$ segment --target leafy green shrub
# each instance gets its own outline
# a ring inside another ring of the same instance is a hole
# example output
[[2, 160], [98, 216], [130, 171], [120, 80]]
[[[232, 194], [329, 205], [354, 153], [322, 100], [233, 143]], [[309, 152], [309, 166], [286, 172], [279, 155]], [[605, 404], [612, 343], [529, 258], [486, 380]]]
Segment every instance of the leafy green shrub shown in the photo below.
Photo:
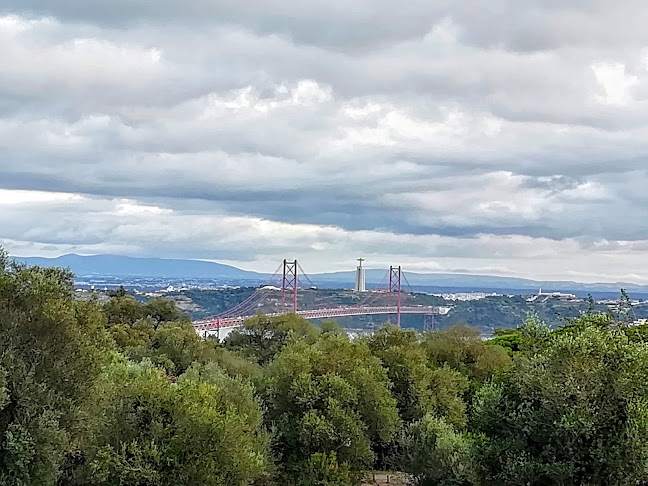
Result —
[[399, 435], [396, 451], [392, 460], [395, 468], [411, 474], [419, 486], [451, 486], [478, 484], [478, 467], [473, 456], [473, 438], [468, 434], [456, 432], [453, 427], [442, 419], [427, 414], [422, 419], [407, 426]]

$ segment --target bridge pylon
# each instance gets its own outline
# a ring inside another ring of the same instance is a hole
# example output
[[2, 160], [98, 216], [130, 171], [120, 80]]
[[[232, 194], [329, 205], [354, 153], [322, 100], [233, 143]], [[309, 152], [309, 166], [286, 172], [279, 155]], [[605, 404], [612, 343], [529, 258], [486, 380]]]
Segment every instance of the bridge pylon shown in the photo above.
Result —
[[402, 286], [401, 281], [402, 275], [401, 266], [395, 267], [390, 265], [389, 276], [389, 293], [397, 293], [397, 326], [400, 327], [401, 325], [401, 294]]
[[293, 301], [293, 313], [297, 313], [297, 309], [298, 265], [297, 260], [291, 261], [284, 259], [283, 262], [283, 273], [281, 295], [281, 312], [285, 314], [285, 309], [286, 291], [292, 291]]

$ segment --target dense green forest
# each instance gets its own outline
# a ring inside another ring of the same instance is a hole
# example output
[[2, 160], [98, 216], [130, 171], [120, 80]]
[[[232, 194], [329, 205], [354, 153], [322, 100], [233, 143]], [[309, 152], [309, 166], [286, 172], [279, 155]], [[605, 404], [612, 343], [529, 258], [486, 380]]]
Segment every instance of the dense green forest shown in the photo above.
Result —
[[385, 325], [370, 336], [352, 341], [335, 322], [324, 322], [319, 328], [293, 315], [253, 318], [223, 343], [199, 338], [189, 321], [168, 301], [157, 299], [142, 304], [119, 290], [105, 303], [73, 299], [73, 276], [65, 270], [21, 266], [0, 255], [0, 485], [357, 485], [365, 472], [373, 470], [404, 471], [419, 485], [636, 485], [648, 483], [648, 329], [627, 326], [626, 315], [586, 313], [553, 332], [534, 316], [484, 342], [475, 329], [459, 325], [439, 332], [419, 333]]

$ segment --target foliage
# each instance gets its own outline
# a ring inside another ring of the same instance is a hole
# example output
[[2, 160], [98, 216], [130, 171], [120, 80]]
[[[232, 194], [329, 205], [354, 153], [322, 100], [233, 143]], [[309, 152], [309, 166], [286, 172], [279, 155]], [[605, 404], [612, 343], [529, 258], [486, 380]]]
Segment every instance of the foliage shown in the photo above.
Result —
[[293, 314], [271, 317], [261, 314], [246, 321], [242, 329], [231, 332], [225, 341], [226, 348], [238, 352], [262, 365], [269, 363], [273, 358], [288, 342], [290, 338], [302, 338], [312, 342], [316, 339], [319, 333], [316, 327], [306, 320]]
[[419, 419], [432, 408], [432, 378], [433, 372], [427, 365], [427, 356], [419, 344], [415, 331], [405, 331], [393, 325], [386, 325], [375, 332], [372, 336], [367, 339], [367, 343], [373, 355], [380, 359], [392, 384], [392, 394], [396, 398], [400, 416], [404, 423]]
[[648, 480], [644, 448], [635, 448], [636, 444], [648, 438], [645, 434], [643, 401], [648, 393], [648, 350], [642, 345], [631, 343], [621, 330], [600, 327], [600, 319], [584, 316], [569, 332], [553, 333], [547, 337], [547, 344], [539, 352], [526, 354], [517, 360], [515, 369], [502, 383], [484, 386], [477, 395], [471, 420], [473, 429], [486, 437], [480, 451], [485, 480], [508, 484], [626, 484], [622, 477], [632, 474], [643, 482]]
[[[517, 328], [504, 330], [500, 329], [496, 329], [494, 333], [495, 337], [489, 340], [488, 344], [504, 347], [509, 356], [513, 356], [517, 353], [535, 351], [544, 346], [551, 333], [551, 331], [545, 323], [540, 320], [536, 314], [528, 314], [524, 322]], [[555, 332], [563, 332], [571, 327], [576, 326], [577, 318]]]
[[453, 427], [442, 419], [427, 414], [419, 421], [413, 423], [404, 428], [399, 437], [397, 449], [393, 457], [394, 464], [398, 469], [410, 473], [418, 484], [422, 486], [448, 486], [478, 484], [479, 471], [473, 456], [473, 439], [469, 434], [456, 432]]
[[648, 343], [648, 324], [643, 324], [637, 326], [629, 327], [625, 329], [625, 333], [628, 337], [630, 341], [635, 342]]
[[70, 484], [123, 485], [165, 485], [170, 484], [243, 485], [267, 476], [269, 461], [266, 435], [261, 431], [262, 414], [249, 386], [228, 377], [215, 365], [192, 367], [174, 384], [153, 364], [145, 361], [140, 364], [123, 364], [111, 368], [95, 388], [92, 406], [88, 415], [87, 440], [80, 453], [83, 458], [82, 464], [69, 479]]
[[457, 371], [477, 382], [483, 382], [491, 379], [493, 375], [509, 366], [511, 361], [505, 349], [499, 346], [487, 343], [482, 340], [478, 330], [464, 325], [460, 325], [437, 332], [427, 334], [422, 344], [423, 348], [426, 352], [431, 365], [436, 367], [445, 366]]
[[111, 341], [105, 331], [105, 319], [94, 304], [72, 300], [70, 292], [73, 288], [72, 275], [66, 270], [29, 267], [9, 262], [4, 254], [0, 253], [0, 485], [47, 485], [56, 483], [64, 457], [75, 438], [73, 427], [78, 416], [79, 406], [88, 395], [103, 366], [112, 358]]
[[508, 329], [504, 330], [500, 329], [495, 329], [494, 333], [494, 337], [487, 342], [492, 345], [498, 345], [505, 349], [507, 353], [511, 356], [521, 351], [523, 346], [523, 336], [519, 329], [515, 328], [516, 329]]
[[190, 322], [170, 322], [162, 324], [158, 327], [154, 334], [151, 346], [151, 354], [157, 362], [164, 363], [168, 360], [172, 363], [171, 367], [167, 367], [167, 371], [171, 374], [177, 376], [181, 374], [195, 361], [203, 362], [209, 360], [207, 356], [213, 348], [207, 343], [201, 340], [194, 330]]
[[263, 373], [263, 368], [255, 362], [246, 359], [236, 352], [229, 350], [219, 346], [213, 349], [209, 356], [211, 362], [217, 363], [225, 373], [232, 377], [245, 379], [250, 381], [256, 385], [258, 385], [262, 379]]
[[151, 346], [154, 337], [155, 331], [153, 324], [149, 319], [140, 319], [131, 325], [127, 324], [117, 324], [110, 327], [109, 330], [116, 344], [121, 351], [127, 354], [139, 348], [147, 348]]
[[117, 292], [109, 301], [105, 303], [103, 309], [110, 326], [119, 324], [126, 325], [132, 325], [137, 321], [147, 316], [145, 310], [131, 295], [122, 295], [122, 293]]
[[372, 444], [387, 443], [394, 437], [400, 426], [396, 402], [389, 392], [390, 384], [386, 373], [379, 360], [372, 355], [365, 343], [351, 342], [345, 336], [325, 334], [312, 344], [304, 340], [296, 341], [288, 345], [279, 353], [268, 367], [264, 393], [264, 398], [268, 411], [267, 420], [276, 429], [274, 447], [288, 474], [303, 470], [305, 463], [315, 453], [335, 453], [338, 461], [348, 464], [353, 471], [372, 466], [375, 459]]
[[648, 485], [648, 326], [630, 326], [632, 307], [623, 293], [616, 313], [596, 313], [595, 307], [553, 331], [532, 313], [515, 329], [499, 330], [486, 342], [475, 329], [459, 325], [439, 332], [419, 334], [387, 325], [368, 337], [351, 340], [335, 322], [324, 322], [320, 330], [298, 316], [256, 316], [221, 344], [216, 339], [201, 339], [171, 302], [158, 298], [142, 305], [120, 287], [107, 303], [74, 300], [72, 275], [66, 270], [24, 266], [11, 262], [0, 249], [0, 486], [237, 484], [354, 485], [364, 469], [390, 466], [408, 472], [419, 485]]
[[103, 310], [108, 320], [109, 326], [118, 325], [125, 325], [132, 326], [136, 323], [144, 319], [151, 324], [153, 328], [157, 328], [161, 323], [185, 320], [186, 319], [172, 301], [160, 297], [152, 299], [142, 305], [132, 296], [127, 294], [126, 290], [122, 286], [118, 289], [109, 293], [111, 299], [103, 305]]
[[329, 320], [324, 320], [321, 324], [320, 329], [320, 333], [325, 334], [331, 334], [346, 335], [346, 333], [342, 327], [335, 321]]
[[152, 319], [156, 326], [164, 322], [180, 321], [183, 317], [176, 305], [172, 301], [162, 298], [153, 298], [144, 304], [144, 310], [147, 316]]
[[386, 325], [378, 331], [366, 341], [372, 353], [380, 359], [393, 385], [392, 393], [396, 399], [401, 419], [406, 423], [420, 419], [427, 413], [445, 417], [448, 421], [457, 425], [462, 425], [466, 422], [465, 407], [462, 396], [468, 388], [468, 379], [445, 364], [440, 367], [428, 367], [428, 358], [414, 331], [405, 331], [393, 325]]
[[293, 484], [296, 486], [352, 486], [357, 484], [357, 475], [353, 473], [346, 464], [340, 465], [337, 460], [337, 456], [335, 452], [328, 453], [314, 453], [298, 466], [295, 470], [291, 471], [291, 475], [287, 478], [288, 484]]
[[117, 324], [108, 328], [118, 347], [126, 356], [135, 361], [140, 361], [145, 358], [166, 369], [168, 373], [174, 376], [180, 375], [194, 362], [208, 362], [214, 359], [215, 345], [214, 341], [204, 341], [197, 335], [189, 321], [163, 322], [156, 327], [151, 317], [140, 319], [132, 324]]

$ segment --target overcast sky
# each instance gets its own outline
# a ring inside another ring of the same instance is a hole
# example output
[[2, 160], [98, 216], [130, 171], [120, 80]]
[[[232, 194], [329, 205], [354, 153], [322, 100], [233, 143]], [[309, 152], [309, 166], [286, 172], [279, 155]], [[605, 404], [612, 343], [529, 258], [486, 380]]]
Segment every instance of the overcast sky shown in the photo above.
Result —
[[400, 264], [410, 271], [466, 272], [547, 279], [648, 282], [648, 10], [644, 0], [493, 0], [489, 1], [235, 0], [0, 0], [0, 245], [16, 256], [56, 256], [66, 253], [101, 253], [217, 260], [253, 270], [273, 271], [282, 258], [298, 258], [309, 272], [352, 269], [358, 256], [366, 257], [369, 268]]

